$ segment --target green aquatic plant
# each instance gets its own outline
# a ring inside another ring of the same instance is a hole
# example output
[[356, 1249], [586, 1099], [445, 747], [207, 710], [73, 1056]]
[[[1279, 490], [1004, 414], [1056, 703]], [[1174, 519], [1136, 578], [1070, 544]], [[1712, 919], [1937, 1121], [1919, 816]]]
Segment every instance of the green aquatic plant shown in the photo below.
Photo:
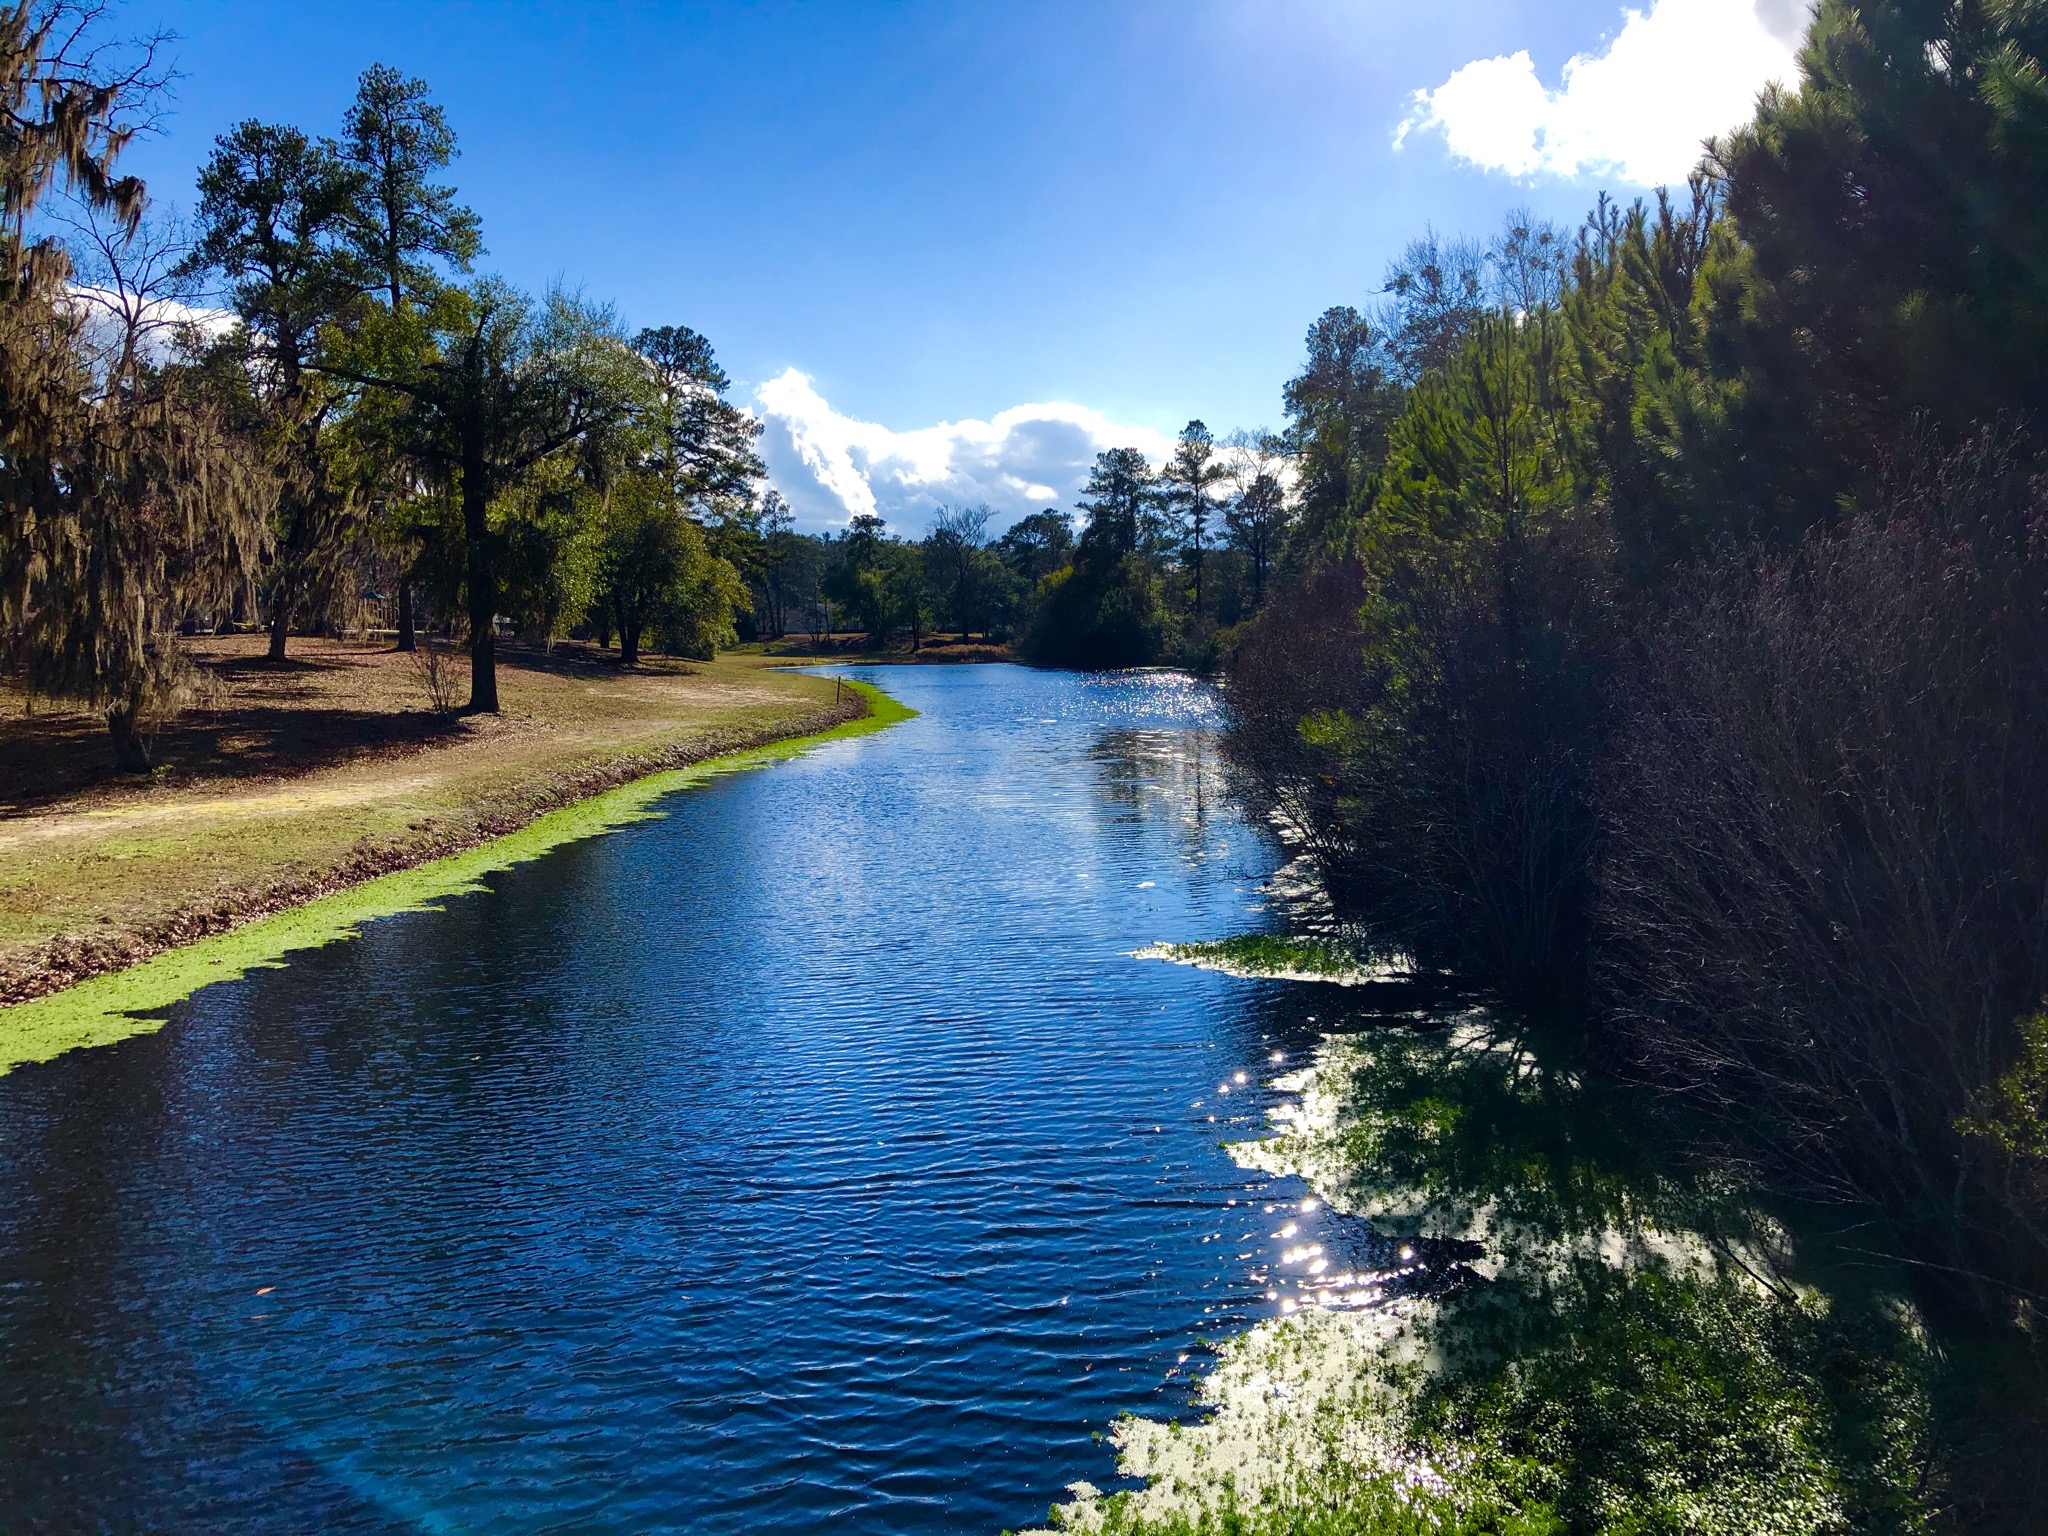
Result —
[[1157, 944], [1138, 954], [1249, 977], [1322, 980], [1342, 983], [1384, 978], [1399, 968], [1360, 953], [1343, 942], [1318, 938], [1256, 933], [1203, 942]]
[[1505, 1500], [1558, 1509], [1575, 1530], [1768, 1532], [1896, 1528], [1884, 1512], [1913, 1506], [1926, 1478], [1933, 1362], [1909, 1312], [1796, 1287], [1782, 1272], [1790, 1241], [1741, 1187], [1658, 1155], [1661, 1126], [1623, 1093], [1547, 1056], [1547, 1042], [1482, 1013], [1447, 1031], [1388, 1030], [1325, 1054], [1337, 1108], [1328, 1138], [1334, 1197], [1426, 1234], [1480, 1238], [1490, 1249], [1492, 1278], [1448, 1295], [1421, 1323], [1432, 1369], [1409, 1368], [1411, 1431], [1429, 1443], [1462, 1449], [1462, 1482]]
[[1423, 1443], [1459, 1453], [1457, 1484], [1474, 1496], [1557, 1512], [1574, 1531], [1706, 1536], [1918, 1529], [1933, 1509], [1930, 1457], [1933, 1357], [1910, 1319], [1880, 1309], [1834, 1305], [1817, 1294], [1777, 1294], [1730, 1266], [1686, 1274], [1583, 1261], [1533, 1287], [1513, 1277], [1447, 1304], [1425, 1328], [1442, 1368], [1415, 1378], [1411, 1428]]
[[1322, 1480], [1321, 1486], [1246, 1504], [1228, 1496], [1218, 1509], [1147, 1517], [1126, 1494], [1111, 1497], [1086, 1529], [1104, 1536], [1565, 1536], [1570, 1527], [1541, 1506], [1517, 1509], [1490, 1498], [1469, 1500], [1413, 1486], [1392, 1475], [1352, 1470]]
[[[1427, 1235], [1481, 1241], [1507, 1259], [1534, 1247], [1698, 1223], [1706, 1217], [1697, 1205], [1711, 1194], [1695, 1180], [1677, 1180], [1650, 1159], [1619, 1093], [1586, 1078], [1549, 1042], [1511, 1030], [1493, 1013], [1475, 1008], [1448, 1028], [1419, 1029], [1395, 1023], [1325, 1046], [1283, 1137], [1240, 1147], [1239, 1156], [1260, 1166], [1300, 1171], [1346, 1209], [1372, 1220], [1386, 1235]], [[1736, 1218], [1731, 1208], [1714, 1213], [1723, 1224]]]
[[567, 843], [663, 815], [652, 806], [665, 796], [724, 774], [781, 762], [828, 742], [869, 734], [914, 716], [916, 712], [870, 685], [846, 680], [868, 703], [868, 714], [819, 733], [780, 741], [646, 777], [544, 815], [520, 830], [464, 852], [381, 877], [56, 993], [0, 1010], [0, 1074], [76, 1049], [104, 1045], [161, 1028], [171, 1007], [204, 987], [282, 963], [288, 954], [355, 937], [367, 921], [404, 912], [434, 909], [449, 898], [481, 889], [484, 876], [533, 860]]

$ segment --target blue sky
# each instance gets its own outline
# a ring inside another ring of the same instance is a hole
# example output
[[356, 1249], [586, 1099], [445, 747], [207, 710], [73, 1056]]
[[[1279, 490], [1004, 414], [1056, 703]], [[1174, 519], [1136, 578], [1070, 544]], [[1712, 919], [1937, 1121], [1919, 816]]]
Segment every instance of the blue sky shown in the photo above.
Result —
[[455, 180], [484, 221], [488, 268], [535, 287], [557, 278], [615, 302], [628, 325], [686, 323], [709, 335], [745, 399], [770, 416], [770, 464], [809, 522], [834, 521], [866, 500], [912, 527], [940, 500], [987, 499], [1008, 514], [1050, 492], [1064, 499], [1094, 446], [1118, 435], [1147, 447], [1194, 415], [1220, 430], [1273, 423], [1306, 326], [1328, 304], [1369, 301], [1391, 256], [1420, 229], [1485, 232], [1515, 203], [1574, 222], [1603, 184], [1629, 194], [1675, 162], [1644, 143], [1692, 144], [1703, 130], [1668, 116], [1731, 116], [1796, 30], [1796, 0], [1643, 0], [1636, 22], [1607, 0], [1381, 2], [1377, 0], [995, 0], [683, 5], [153, 3], [129, 0], [128, 25], [173, 28], [181, 77], [163, 135], [134, 147], [129, 163], [164, 201], [181, 205], [214, 134], [249, 115], [335, 133], [360, 69], [380, 61], [427, 79], [462, 139]]

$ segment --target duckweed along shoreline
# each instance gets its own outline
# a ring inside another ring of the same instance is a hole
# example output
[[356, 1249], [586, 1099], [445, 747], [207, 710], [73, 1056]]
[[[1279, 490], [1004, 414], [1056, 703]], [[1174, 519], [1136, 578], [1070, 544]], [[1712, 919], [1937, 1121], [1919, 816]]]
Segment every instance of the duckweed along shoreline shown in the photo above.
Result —
[[142, 962], [0, 1010], [0, 1074], [81, 1048], [104, 1045], [161, 1028], [168, 1010], [204, 987], [282, 963], [286, 955], [355, 936], [365, 922], [405, 912], [432, 909], [446, 899], [480, 889], [485, 876], [538, 858], [557, 847], [663, 814], [650, 808], [661, 798], [719, 776], [784, 761], [826, 743], [869, 734], [913, 717], [916, 712], [869, 684], [847, 679], [844, 686], [858, 697], [864, 713], [805, 733], [769, 741], [672, 767], [653, 769], [623, 783], [592, 782], [582, 798], [539, 814], [524, 825], [465, 848], [421, 859], [298, 902], [192, 943], [172, 947]]

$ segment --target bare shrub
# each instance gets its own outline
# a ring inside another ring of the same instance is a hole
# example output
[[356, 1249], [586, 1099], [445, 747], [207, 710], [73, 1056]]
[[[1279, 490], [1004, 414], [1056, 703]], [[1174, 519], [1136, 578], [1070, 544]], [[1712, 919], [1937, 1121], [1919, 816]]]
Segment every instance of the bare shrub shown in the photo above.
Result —
[[1232, 755], [1264, 797], [1301, 827], [1337, 907], [1375, 947], [1394, 948], [1514, 999], [1547, 1005], [1579, 994], [1590, 932], [1595, 822], [1591, 778], [1606, 737], [1611, 552], [1601, 520], [1588, 515], [1527, 540], [1508, 593], [1493, 569], [1414, 571], [1369, 597], [1360, 568], [1343, 563], [1320, 572], [1255, 625], [1233, 660], [1229, 692]]
[[2048, 486], [2015, 473], [1999, 440], [1990, 438], [1891, 487], [1881, 509], [1809, 538], [1793, 558], [1749, 568], [1734, 560], [1703, 576], [1694, 598], [1661, 634], [1605, 794], [1605, 982], [1637, 1062], [1719, 1114], [1802, 1192], [1879, 1206], [1956, 1271], [2039, 1274], [2048, 1263], [2046, 1214], [1993, 1136], [1978, 1133], [1988, 1096], [2021, 1057], [2020, 1018], [2032, 1014], [2048, 985]]
[[1363, 574], [1356, 561], [1333, 561], [1279, 594], [1259, 619], [1247, 627], [1227, 671], [1228, 757], [1242, 791], [1250, 802], [1284, 817], [1327, 876], [1348, 863], [1354, 846], [1338, 810], [1340, 787], [1334, 770], [1342, 763], [1315, 727], [1340, 715], [1361, 716], [1384, 697], [1380, 679], [1366, 668], [1361, 613], [1364, 600]]
[[452, 717], [459, 711], [462, 680], [457, 660], [444, 646], [423, 637], [414, 650], [403, 653], [417, 685], [427, 700], [430, 712], [445, 718]]

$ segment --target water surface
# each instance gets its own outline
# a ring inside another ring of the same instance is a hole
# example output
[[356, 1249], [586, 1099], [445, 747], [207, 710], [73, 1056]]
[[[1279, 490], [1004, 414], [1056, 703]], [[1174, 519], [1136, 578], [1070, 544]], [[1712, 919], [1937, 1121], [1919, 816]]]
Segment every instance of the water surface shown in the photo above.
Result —
[[27, 1531], [992, 1531], [1033, 1521], [1072, 1479], [1113, 1484], [1111, 1451], [1094, 1436], [1117, 1412], [1184, 1413], [1199, 1342], [1271, 1313], [1274, 1208], [1302, 1190], [1234, 1167], [1217, 1142], [1256, 1129], [1261, 1075], [1314, 1039], [1315, 990], [1130, 959], [1149, 940], [1221, 937], [1265, 922], [1260, 886], [1277, 859], [1222, 793], [1212, 695], [1174, 674], [1081, 677], [985, 666], [860, 672], [924, 713], [896, 729], [675, 795], [664, 818], [563, 848], [433, 912], [406, 914], [190, 1000], [162, 1032], [16, 1071], [0, 1093], [0, 1530]]

